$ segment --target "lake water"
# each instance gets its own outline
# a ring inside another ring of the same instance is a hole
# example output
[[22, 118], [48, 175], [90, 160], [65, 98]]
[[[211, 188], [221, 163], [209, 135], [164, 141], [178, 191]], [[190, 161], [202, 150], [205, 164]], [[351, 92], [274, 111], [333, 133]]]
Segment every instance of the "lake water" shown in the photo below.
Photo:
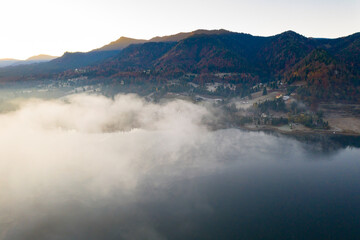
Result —
[[[173, 183], [161, 197], [156, 197], [157, 201], [146, 202], [140, 206], [156, 223], [157, 229], [169, 239], [356, 239], [360, 237], [360, 149], [344, 145], [340, 148], [339, 142], [350, 141], [346, 138], [336, 139], [337, 144], [329, 141], [327, 137], [322, 137], [322, 141], [326, 138], [327, 142], [319, 142], [302, 143], [288, 137], [267, 135], [263, 133], [245, 133], [238, 130], [221, 130], [217, 134], [233, 140], [233, 151], [221, 156], [225, 168], [207, 175]], [[153, 197], [153, 189], [148, 189], [146, 193]], [[327, 144], [333, 144], [339, 147], [335, 150]], [[353, 137], [352, 142], [357, 145], [359, 140]]]
[[331, 135], [301, 135], [293, 137], [261, 132], [248, 132], [236, 129], [210, 130], [200, 122], [208, 112], [202, 107], [186, 102], [178, 101], [160, 105], [146, 103], [134, 96], [121, 96], [115, 100], [91, 96], [76, 96], [64, 102], [51, 102], [32, 101], [19, 110], [0, 115], [0, 240], [10, 240], [35, 239], [40, 240], [87, 239], [245, 239], [360, 239], [360, 138]]

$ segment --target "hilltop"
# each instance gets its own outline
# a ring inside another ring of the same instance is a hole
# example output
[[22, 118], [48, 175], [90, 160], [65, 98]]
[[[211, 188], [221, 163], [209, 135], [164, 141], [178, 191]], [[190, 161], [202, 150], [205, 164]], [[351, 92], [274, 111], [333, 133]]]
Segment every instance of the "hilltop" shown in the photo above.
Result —
[[[202, 84], [211, 81], [228, 82], [250, 86], [260, 83], [266, 83], [280, 81], [285, 84], [300, 86], [298, 90], [300, 95], [305, 99], [312, 100], [316, 99], [325, 100], [338, 99], [342, 100], [355, 101], [359, 100], [360, 70], [360, 33], [336, 39], [308, 38], [292, 31], [287, 31], [280, 34], [268, 37], [254, 36], [249, 34], [232, 32], [225, 30], [196, 30], [196, 31], [154, 38], [146, 40], [122, 37], [102, 47], [86, 53], [66, 53], [62, 56], [48, 62], [29, 65], [4, 68], [0, 69], [0, 80], [5, 81], [32, 78], [72, 78], [76, 77], [121, 79], [138, 82], [142, 81], [146, 82], [157, 81], [165, 82], [172, 79], [178, 79], [192, 75], [191, 81]], [[226, 74], [227, 78], [219, 77]]]
[[40, 54], [35, 56], [30, 57], [27, 59], [25, 60], [28, 61], [49, 61], [54, 59], [58, 57], [57, 56], [53, 56], [44, 54]]
[[0, 59], [0, 67], [16, 66], [21, 65], [26, 65], [36, 63], [47, 62], [56, 58], [58, 57], [42, 54], [34, 56], [32, 56], [25, 60], [13, 59], [10, 58]]

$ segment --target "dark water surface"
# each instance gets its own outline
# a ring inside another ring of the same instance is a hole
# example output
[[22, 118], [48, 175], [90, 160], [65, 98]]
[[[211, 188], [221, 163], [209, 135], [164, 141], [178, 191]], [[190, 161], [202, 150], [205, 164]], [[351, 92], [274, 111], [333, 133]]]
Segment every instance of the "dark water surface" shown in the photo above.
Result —
[[146, 193], [152, 200], [143, 202], [139, 207], [150, 216], [155, 223], [156, 229], [169, 239], [360, 239], [360, 149], [352, 146], [359, 146], [359, 137], [323, 136], [296, 136], [303, 142], [299, 142], [288, 137], [280, 136], [275, 137], [261, 133], [247, 133], [231, 130], [224, 130], [226, 136], [236, 140], [236, 134], [250, 134], [252, 146], [245, 146], [247, 150], [233, 148], [234, 152], [229, 152], [222, 157], [226, 167], [221, 171], [207, 175], [173, 183], [168, 188], [165, 195], [159, 196], [155, 189], [146, 189]]
[[[244, 132], [233, 128], [209, 133], [200, 139], [200, 143], [182, 148], [175, 165], [158, 165], [142, 175], [137, 187], [110, 191], [103, 200], [95, 197], [97, 193], [77, 195], [66, 190], [62, 196], [55, 198], [62, 203], [45, 203], [41, 199], [33, 204], [29, 214], [17, 219], [3, 239], [201, 239], [360, 239], [360, 159], [359, 138], [353, 137], [305, 136], [289, 137], [259, 132]], [[163, 150], [152, 155], [150, 147], [147, 156], [149, 161], [164, 157]], [[154, 140], [157, 146], [166, 143], [161, 138], [158, 143]], [[123, 192], [131, 192], [131, 198]]]

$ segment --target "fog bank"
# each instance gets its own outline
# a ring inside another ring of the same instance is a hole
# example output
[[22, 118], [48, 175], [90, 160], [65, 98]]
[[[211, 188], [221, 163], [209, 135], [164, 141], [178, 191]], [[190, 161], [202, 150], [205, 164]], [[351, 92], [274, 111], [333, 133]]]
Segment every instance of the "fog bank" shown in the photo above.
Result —
[[[255, 182], [261, 185], [272, 181], [260, 180], [269, 176], [268, 168], [274, 168], [277, 180], [279, 164], [304, 158], [304, 151], [296, 141], [258, 133], [245, 133], [235, 129], [211, 131], [206, 124], [216, 118], [210, 110], [203, 106], [180, 100], [175, 100], [159, 104], [149, 103], [134, 95], [120, 95], [112, 99], [101, 96], [87, 95], [73, 95], [60, 100], [27, 100], [19, 104], [18, 110], [0, 114], [0, 240], [25, 239], [49, 240], [72, 239], [167, 239], [197, 239], [195, 232], [201, 233], [200, 237], [206, 237], [207, 232], [217, 228], [200, 229], [210, 219], [216, 222], [216, 216], [232, 216], [225, 211], [219, 213], [214, 206], [227, 201], [233, 201], [231, 197], [223, 198], [223, 194], [230, 194], [234, 188], [248, 189], [254, 181], [247, 181], [255, 176]], [[237, 209], [246, 212], [247, 206], [255, 201], [251, 199], [252, 190], [242, 196], [251, 198]], [[262, 168], [249, 171], [254, 162]], [[243, 200], [235, 196], [233, 206]], [[237, 172], [221, 175], [225, 171], [232, 171], [233, 167]], [[228, 220], [223, 220], [218, 225], [227, 224]], [[294, 167], [294, 173], [298, 172], [298, 166]], [[212, 199], [220, 199], [215, 204]], [[241, 178], [237, 184], [234, 179]], [[242, 192], [234, 191], [240, 196]], [[236, 167], [240, 161], [241, 167]], [[255, 192], [261, 195], [262, 191]]]
[[28, 100], [21, 103], [18, 110], [0, 115], [0, 239], [98, 239], [99, 235], [103, 239], [162, 239], [143, 215], [136, 210], [136, 203], [143, 200], [144, 189], [162, 189], [168, 187], [172, 181], [200, 176], [219, 168], [219, 155], [225, 155], [228, 150], [227, 139], [217, 140], [203, 123], [204, 119], [212, 118], [211, 113], [204, 107], [180, 100], [159, 104], [148, 103], [134, 95], [119, 95], [113, 100], [102, 96], [74, 95], [61, 100]]

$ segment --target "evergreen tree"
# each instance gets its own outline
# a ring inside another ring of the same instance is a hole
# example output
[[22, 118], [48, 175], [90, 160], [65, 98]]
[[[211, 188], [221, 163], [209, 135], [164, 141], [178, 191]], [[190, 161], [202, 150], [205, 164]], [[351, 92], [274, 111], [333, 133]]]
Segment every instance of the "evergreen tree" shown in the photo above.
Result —
[[267, 95], [267, 90], [265, 86], [263, 89], [263, 91], [262, 95]]

